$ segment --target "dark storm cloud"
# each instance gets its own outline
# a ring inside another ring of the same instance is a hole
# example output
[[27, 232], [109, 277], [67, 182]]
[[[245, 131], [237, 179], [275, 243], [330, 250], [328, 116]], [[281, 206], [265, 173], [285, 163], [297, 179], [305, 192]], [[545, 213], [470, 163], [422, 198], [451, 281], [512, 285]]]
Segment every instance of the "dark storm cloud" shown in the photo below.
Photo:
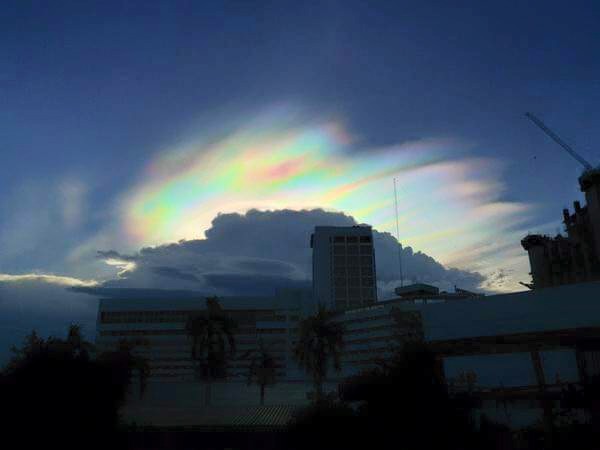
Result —
[[201, 282], [201, 280], [196, 276], [190, 273], [187, 273], [174, 267], [160, 266], [151, 268], [154, 273], [160, 276], [181, 280], [197, 282]]
[[107, 251], [98, 251], [97, 253], [97, 257], [104, 260], [109, 259], [114, 259], [124, 261], [132, 261], [136, 258], [131, 256], [121, 254], [118, 252], [114, 250], [111, 250]]
[[77, 286], [68, 288], [70, 292], [87, 294], [102, 298], [121, 298], [147, 300], [152, 299], [177, 298], [201, 298], [210, 295], [210, 293], [201, 291], [187, 290], [150, 289], [138, 288], [121, 288], [99, 287], [82, 287]]
[[301, 280], [278, 276], [265, 275], [258, 273], [248, 273], [246, 274], [210, 274], [205, 276], [209, 285], [217, 290], [224, 290], [238, 294], [236, 295], [259, 296], [266, 296], [275, 295], [277, 290], [284, 289], [310, 289], [311, 283], [308, 279]]
[[234, 263], [234, 266], [245, 272], [258, 273], [267, 274], [271, 276], [292, 276], [296, 270], [295, 266], [282, 261], [264, 260], [256, 258], [241, 259], [236, 263]]
[[[45, 276], [37, 277], [9, 276], [8, 281], [0, 282], [0, 351], [0, 363], [6, 361], [8, 346], [19, 343], [34, 327], [43, 335], [62, 335], [70, 322], [82, 323], [87, 330], [93, 330], [97, 311], [97, 301], [87, 294], [97, 297], [137, 297], [147, 299], [157, 297], [200, 297], [210, 295], [228, 296], [233, 295], [257, 296], [272, 295], [280, 288], [311, 288], [311, 262], [310, 235], [316, 225], [350, 226], [357, 224], [353, 218], [343, 214], [316, 210], [306, 211], [250, 211], [246, 214], [224, 214], [215, 218], [204, 240], [181, 241], [173, 244], [144, 248], [134, 255], [124, 255], [114, 250], [99, 252], [98, 257], [110, 261], [124, 261], [119, 277], [94, 286], [92, 282], [62, 277]], [[404, 247], [402, 256], [405, 280], [431, 283], [450, 290], [454, 284], [467, 289], [476, 289], [485, 285], [484, 277], [479, 274], [445, 267], [426, 254]], [[380, 298], [387, 298], [399, 283], [398, 268], [398, 244], [391, 234], [374, 231], [374, 239]], [[504, 276], [500, 272], [495, 278]], [[67, 290], [64, 286], [74, 286]]]
[[[108, 259], [117, 259], [135, 263], [135, 268], [125, 272], [120, 278], [104, 283], [103, 287], [124, 288], [192, 289], [213, 292], [218, 295], [256, 295], [285, 287], [310, 286], [312, 267], [310, 236], [316, 225], [345, 226], [358, 225], [353, 218], [342, 213], [314, 209], [298, 211], [290, 210], [264, 211], [252, 210], [244, 214], [221, 214], [214, 219], [211, 228], [206, 231], [206, 239], [185, 241], [161, 246], [144, 248], [134, 255], [123, 255], [113, 250], [99, 252], [99, 256]], [[406, 282], [416, 281], [434, 284], [444, 289], [450, 289], [455, 285], [469, 289], [478, 289], [484, 281], [484, 277], [476, 273], [445, 267], [430, 256], [407, 247], [402, 249], [403, 274]], [[374, 232], [374, 239], [378, 280], [381, 296], [388, 296], [399, 283], [398, 246], [394, 237], [388, 233]]]

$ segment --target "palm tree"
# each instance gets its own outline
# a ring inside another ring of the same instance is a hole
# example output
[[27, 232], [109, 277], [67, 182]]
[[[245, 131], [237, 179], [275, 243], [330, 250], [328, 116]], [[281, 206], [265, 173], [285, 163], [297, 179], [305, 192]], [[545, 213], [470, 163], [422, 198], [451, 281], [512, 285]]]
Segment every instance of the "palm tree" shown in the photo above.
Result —
[[266, 386], [276, 384], [276, 371], [277, 367], [275, 358], [271, 355], [265, 347], [263, 341], [259, 340], [257, 349], [249, 351], [244, 357], [245, 358], [250, 357], [250, 364], [247, 376], [247, 381], [248, 385], [255, 383], [260, 387], [260, 406], [264, 405], [265, 392]]
[[[112, 368], [111, 371], [113, 377], [117, 383], [121, 383], [128, 387], [131, 386], [134, 372], [137, 372], [139, 385], [139, 394], [140, 398], [144, 395], [147, 385], [147, 380], [151, 373], [149, 362], [147, 358], [135, 354], [134, 350], [138, 344], [126, 339], [121, 339], [118, 343], [117, 349], [112, 351], [105, 352], [98, 356], [98, 361]], [[146, 341], [142, 340], [139, 345], [145, 346], [149, 345]]]
[[89, 359], [90, 355], [94, 350], [94, 345], [84, 339], [82, 332], [82, 327], [77, 324], [71, 324], [69, 327], [66, 342], [71, 349], [74, 356], [83, 358], [84, 359]]
[[237, 327], [235, 322], [229, 317], [225, 313], [221, 308], [216, 297], [206, 298], [207, 310], [190, 316], [186, 324], [186, 332], [192, 342], [191, 355], [196, 364], [196, 377], [205, 383], [205, 403], [208, 407], [210, 403], [211, 384], [217, 379], [226, 377], [226, 360], [235, 353], [234, 333]]
[[333, 313], [320, 306], [316, 314], [305, 319], [300, 322], [298, 340], [294, 348], [294, 356], [299, 364], [313, 379], [316, 399], [319, 403], [323, 396], [323, 390], [322, 386], [327, 376], [329, 367], [329, 361], [333, 361], [333, 367], [338, 373], [341, 369], [341, 354], [344, 346], [343, 339], [344, 330], [342, 324], [332, 321]]

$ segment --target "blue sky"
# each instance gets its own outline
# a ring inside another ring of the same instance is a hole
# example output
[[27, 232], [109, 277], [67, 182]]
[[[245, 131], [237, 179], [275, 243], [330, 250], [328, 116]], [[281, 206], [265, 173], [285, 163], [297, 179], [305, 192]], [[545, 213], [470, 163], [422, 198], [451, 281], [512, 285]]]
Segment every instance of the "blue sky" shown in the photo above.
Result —
[[[128, 240], [123, 232], [129, 196], [152, 191], [151, 168], [196, 140], [223, 142], [240, 129], [254, 136], [251, 122], [280, 108], [295, 111], [295, 128], [308, 129], [314, 121], [340, 123], [352, 142], [330, 154], [358, 166], [380, 157], [374, 149], [406, 146], [408, 152], [420, 142], [454, 142], [443, 148], [443, 161], [466, 161], [447, 181], [462, 188], [477, 169], [483, 187], [494, 190], [492, 199], [479, 197], [474, 221], [487, 201], [510, 206], [490, 232], [507, 244], [493, 257], [471, 258], [489, 237], [486, 223], [473, 222], [478, 240], [468, 241], [466, 227], [446, 230], [457, 210], [452, 205], [425, 213], [445, 232], [461, 232], [460, 246], [452, 249], [410, 229], [411, 216], [407, 213], [404, 243], [450, 266], [494, 276], [506, 269], [512, 278], [509, 289], [528, 278], [526, 257], [517, 241], [528, 231], [557, 232], [562, 209], [581, 197], [577, 187], [578, 165], [522, 116], [525, 111], [533, 111], [594, 164], [600, 163], [597, 147], [600, 137], [600, 39], [596, 30], [600, 19], [600, 3], [591, 1], [559, 2], [360, 2], [346, 1], [302, 2], [35, 2], [7, 1], [0, 8], [0, 178], [3, 182], [0, 194], [0, 273], [7, 275], [46, 274], [100, 281], [117, 276], [116, 268], [90, 256], [98, 250], [134, 253], [141, 247], [200, 237], [208, 226], [198, 221], [197, 234], [162, 233], [162, 240]], [[280, 194], [272, 203], [244, 199], [244, 208], [226, 209], [231, 195], [211, 199], [224, 205], [223, 213], [244, 212], [249, 208], [283, 205]], [[401, 199], [400, 214], [412, 194], [418, 201], [430, 180], [416, 177], [406, 184], [407, 199]], [[439, 156], [434, 145], [424, 150], [426, 157]], [[206, 147], [194, 143], [193, 152], [202, 153]], [[460, 201], [458, 207], [472, 207], [472, 202]], [[480, 165], [471, 162], [479, 158], [488, 162]], [[355, 210], [335, 209], [356, 215]]]

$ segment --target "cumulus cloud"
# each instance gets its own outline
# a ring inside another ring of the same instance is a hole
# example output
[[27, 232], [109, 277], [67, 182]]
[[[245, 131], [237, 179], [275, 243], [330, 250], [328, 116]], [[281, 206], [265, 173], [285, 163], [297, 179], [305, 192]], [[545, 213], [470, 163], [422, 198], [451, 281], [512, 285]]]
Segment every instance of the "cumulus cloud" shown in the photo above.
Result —
[[501, 287], [510, 282], [510, 278], [514, 270], [509, 268], [500, 268], [490, 273], [485, 282], [484, 286], [489, 287]]
[[[315, 209], [301, 211], [287, 210], [265, 211], [251, 210], [244, 214], [235, 213], [218, 215], [212, 222], [212, 226], [205, 232], [206, 239], [184, 240], [176, 243], [154, 247], [147, 247], [134, 254], [124, 255], [112, 250], [99, 252], [98, 257], [109, 261], [122, 261], [132, 265], [117, 278], [104, 283], [102, 287], [123, 288], [150, 288], [191, 289], [223, 295], [267, 295], [282, 287], [310, 287], [312, 270], [310, 235], [316, 225], [345, 226], [358, 225], [355, 219], [343, 213]], [[404, 278], [406, 282], [421, 282], [434, 284], [443, 289], [450, 289], [455, 285], [470, 289], [480, 288], [485, 279], [479, 273], [447, 268], [428, 255], [408, 248], [401, 248]], [[374, 230], [374, 241], [380, 293], [384, 297], [391, 295], [393, 288], [400, 284], [398, 257], [398, 243], [391, 234]]]
[[[34, 273], [18, 274], [0, 274], [0, 351], [5, 351], [10, 345], [19, 343], [34, 327], [42, 334], [61, 334], [70, 322], [83, 323], [89, 330], [93, 330], [97, 309], [97, 301], [89, 296], [134, 295], [133, 287], [145, 298], [160, 289], [178, 290], [178, 295], [272, 295], [277, 289], [288, 288], [311, 289], [312, 255], [310, 247], [310, 236], [316, 225], [345, 226], [357, 225], [356, 219], [342, 213], [314, 209], [298, 211], [288, 210], [265, 211], [251, 210], [245, 214], [221, 214], [214, 219], [205, 239], [185, 240], [171, 244], [144, 248], [133, 254], [123, 254], [115, 250], [99, 251], [98, 258], [119, 268], [119, 275], [104, 282], [59, 275]], [[455, 285], [468, 289], [483, 288], [488, 280], [478, 273], [445, 267], [430, 256], [406, 247], [401, 249], [405, 282], [426, 282], [449, 290]], [[400, 283], [398, 265], [398, 243], [391, 234], [373, 230], [380, 298], [387, 298]], [[0, 354], [0, 363], [7, 358], [7, 352]], [[492, 282], [499, 282], [503, 276], [499, 274]]]

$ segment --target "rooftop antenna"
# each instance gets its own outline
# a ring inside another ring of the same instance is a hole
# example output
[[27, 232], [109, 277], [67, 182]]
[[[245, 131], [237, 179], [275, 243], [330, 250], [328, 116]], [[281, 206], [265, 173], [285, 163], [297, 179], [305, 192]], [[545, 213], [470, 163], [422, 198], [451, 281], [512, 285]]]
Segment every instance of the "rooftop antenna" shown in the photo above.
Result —
[[593, 169], [592, 165], [581, 156], [550, 129], [538, 118], [530, 112], [526, 112], [525, 115], [528, 118], [557, 143], [585, 168], [585, 170], [591, 170]]
[[398, 260], [399, 264], [400, 282], [402, 288], [403, 286], [403, 276], [402, 259], [402, 255], [401, 253], [402, 249], [399, 238], [399, 229], [398, 206], [397, 192], [396, 183], [396, 178], [393, 179], [394, 185], [395, 208], [396, 228], [396, 236], [398, 244]]

